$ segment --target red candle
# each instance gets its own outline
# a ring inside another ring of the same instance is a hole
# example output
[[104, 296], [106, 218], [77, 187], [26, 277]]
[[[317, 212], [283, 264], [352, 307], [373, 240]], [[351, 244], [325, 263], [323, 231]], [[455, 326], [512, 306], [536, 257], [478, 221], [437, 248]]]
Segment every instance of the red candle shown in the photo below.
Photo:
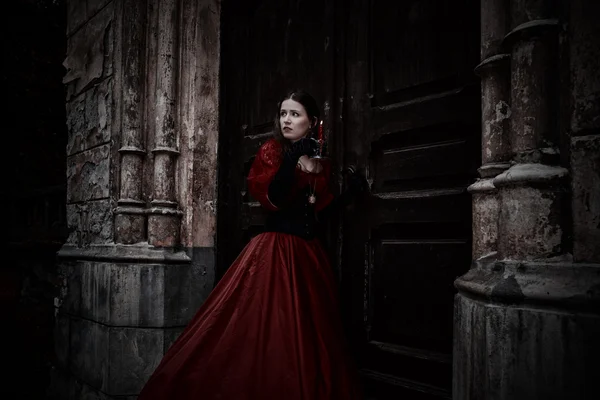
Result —
[[319, 147], [319, 156], [322, 157], [323, 155], [323, 146], [324, 142], [323, 137], [323, 122], [322, 120], [320, 121], [318, 137]]
[[323, 138], [323, 122], [321, 119], [319, 127], [318, 138], [319, 142], [322, 142]]

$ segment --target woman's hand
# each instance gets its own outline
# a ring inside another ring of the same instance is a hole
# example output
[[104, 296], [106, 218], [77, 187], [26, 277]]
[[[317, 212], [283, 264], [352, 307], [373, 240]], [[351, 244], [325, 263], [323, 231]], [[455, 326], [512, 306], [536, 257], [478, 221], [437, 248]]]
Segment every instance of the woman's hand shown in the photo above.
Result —
[[299, 158], [299, 163], [301, 167], [302, 170], [309, 173], [313, 173], [317, 174], [321, 172], [323, 168], [321, 164], [318, 160], [307, 157], [309, 156], [304, 155]]

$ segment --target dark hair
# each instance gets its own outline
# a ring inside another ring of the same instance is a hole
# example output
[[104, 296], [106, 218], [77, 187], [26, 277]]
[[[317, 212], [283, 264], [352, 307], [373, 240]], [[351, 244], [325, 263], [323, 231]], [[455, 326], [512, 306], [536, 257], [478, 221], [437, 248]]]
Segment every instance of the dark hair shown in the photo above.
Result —
[[320, 112], [316, 101], [308, 92], [301, 90], [294, 90], [289, 92], [278, 102], [277, 107], [274, 124], [274, 135], [276, 139], [281, 145], [284, 151], [288, 149], [291, 145], [291, 142], [283, 136], [280, 123], [280, 116], [281, 104], [286, 100], [293, 100], [301, 104], [304, 108], [311, 123], [311, 127], [316, 127], [320, 119]]

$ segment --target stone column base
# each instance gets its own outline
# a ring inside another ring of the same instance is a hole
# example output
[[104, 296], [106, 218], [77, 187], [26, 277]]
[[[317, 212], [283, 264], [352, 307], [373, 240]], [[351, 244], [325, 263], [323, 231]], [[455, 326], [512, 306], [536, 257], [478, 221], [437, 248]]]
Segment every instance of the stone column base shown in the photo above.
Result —
[[600, 265], [514, 263], [492, 262], [487, 265], [477, 265], [455, 283], [460, 292], [455, 299], [455, 315], [453, 373], [453, 400], [478, 399], [524, 400], [543, 399], [579, 400], [600, 398], [600, 385], [598, 381], [597, 366], [600, 353], [600, 316], [597, 311], [600, 297]]
[[56, 369], [50, 388], [56, 400], [105, 399], [131, 399], [135, 398], [166, 352], [183, 330], [214, 286], [214, 248], [193, 248], [180, 251], [143, 245], [104, 245], [85, 248], [63, 247], [59, 253], [62, 284], [60, 295], [55, 300], [55, 337]]

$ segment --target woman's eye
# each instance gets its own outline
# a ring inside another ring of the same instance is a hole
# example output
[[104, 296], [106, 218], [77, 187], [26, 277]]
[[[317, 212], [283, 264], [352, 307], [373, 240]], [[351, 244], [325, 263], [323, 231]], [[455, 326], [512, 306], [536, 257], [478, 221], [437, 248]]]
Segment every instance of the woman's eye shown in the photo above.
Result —
[[292, 114], [294, 117], [298, 117], [299, 115], [299, 114], [295, 112]]

